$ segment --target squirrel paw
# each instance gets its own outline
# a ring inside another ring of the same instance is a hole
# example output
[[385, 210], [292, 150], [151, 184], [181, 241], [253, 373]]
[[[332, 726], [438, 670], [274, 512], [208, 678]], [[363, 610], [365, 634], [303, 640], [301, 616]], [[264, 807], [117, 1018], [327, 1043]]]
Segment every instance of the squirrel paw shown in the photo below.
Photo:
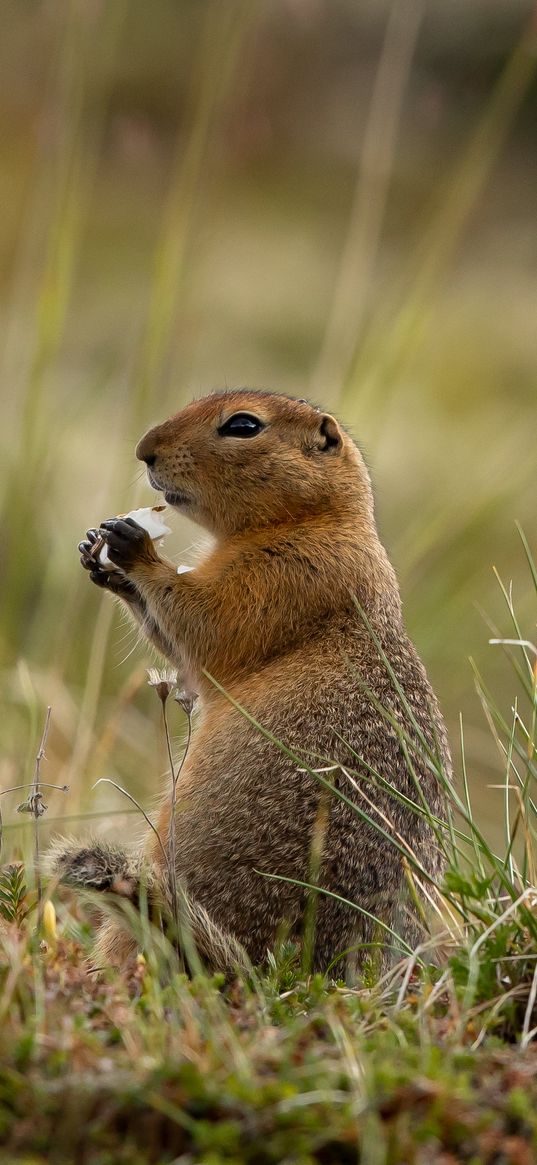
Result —
[[131, 518], [114, 518], [101, 523], [99, 534], [105, 539], [107, 546], [107, 555], [114, 564], [127, 574], [135, 567], [141, 563], [153, 563], [158, 561], [158, 556], [151, 538], [145, 529]]
[[61, 838], [51, 845], [44, 859], [44, 870], [50, 876], [54, 876], [64, 883], [96, 891], [112, 891], [130, 897], [134, 896], [139, 880], [139, 866], [135, 858], [116, 846], [92, 839], [83, 847], [78, 840]]
[[140, 596], [134, 583], [128, 580], [123, 573], [102, 565], [95, 550], [96, 544], [102, 543], [102, 535], [98, 529], [92, 528], [87, 531], [86, 538], [78, 544], [81, 565], [89, 572], [91, 581], [96, 585], [111, 592], [119, 597], [131, 602]]

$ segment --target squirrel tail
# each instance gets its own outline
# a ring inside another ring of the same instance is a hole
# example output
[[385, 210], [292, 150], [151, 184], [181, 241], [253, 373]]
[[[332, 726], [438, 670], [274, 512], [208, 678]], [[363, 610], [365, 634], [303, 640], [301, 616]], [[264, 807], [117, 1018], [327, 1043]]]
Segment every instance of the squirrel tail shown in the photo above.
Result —
[[[158, 911], [161, 916], [172, 915], [169, 888], [165, 885], [161, 868], [150, 862], [138, 851], [129, 852], [112, 843], [90, 838], [83, 847], [77, 839], [61, 838], [51, 844], [43, 862], [44, 873], [80, 890], [107, 892], [138, 907], [143, 889], [151, 911]], [[185, 936], [184, 951], [187, 958], [191, 949], [211, 972], [222, 972], [232, 977], [238, 969], [250, 970], [251, 965], [245, 950], [234, 936], [224, 931], [211, 917], [207, 910], [180, 886], [180, 918]], [[136, 938], [128, 929], [128, 919], [107, 917], [99, 926], [94, 961], [122, 968], [135, 956], [139, 948]]]

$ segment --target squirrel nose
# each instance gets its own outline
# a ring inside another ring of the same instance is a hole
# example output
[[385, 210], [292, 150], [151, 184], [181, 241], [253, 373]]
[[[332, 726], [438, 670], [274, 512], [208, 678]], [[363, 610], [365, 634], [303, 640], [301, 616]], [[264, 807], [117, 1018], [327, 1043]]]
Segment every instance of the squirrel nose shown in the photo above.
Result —
[[136, 457], [140, 460], [144, 461], [148, 467], [154, 466], [157, 458], [151, 433], [147, 433], [140, 441], [136, 448]]

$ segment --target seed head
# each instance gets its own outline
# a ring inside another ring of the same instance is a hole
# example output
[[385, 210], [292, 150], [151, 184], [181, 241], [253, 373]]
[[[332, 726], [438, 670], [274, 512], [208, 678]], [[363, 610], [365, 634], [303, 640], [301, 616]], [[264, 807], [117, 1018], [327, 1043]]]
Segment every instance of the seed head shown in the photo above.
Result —
[[164, 706], [173, 689], [177, 686], [178, 676], [176, 669], [162, 669], [152, 668], [148, 670], [148, 682], [149, 686], [154, 687], [159, 698]]
[[186, 715], [190, 717], [193, 711], [197, 698], [197, 693], [196, 693], [183, 689], [175, 692], [174, 699], [182, 708]]
[[37, 818], [45, 814], [47, 807], [44, 803], [42, 794], [38, 791], [39, 792], [31, 792], [25, 801], [17, 807], [17, 812], [34, 814], [32, 815]]

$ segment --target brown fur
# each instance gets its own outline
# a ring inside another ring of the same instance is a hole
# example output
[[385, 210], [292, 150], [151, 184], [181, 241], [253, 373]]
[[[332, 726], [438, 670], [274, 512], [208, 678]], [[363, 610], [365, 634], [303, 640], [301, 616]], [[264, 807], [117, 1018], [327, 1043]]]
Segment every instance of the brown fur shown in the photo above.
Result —
[[[443, 815], [443, 798], [436, 778], [420, 749], [411, 753], [415, 775], [410, 774], [397, 731], [380, 709], [385, 708], [415, 743], [418, 728], [449, 773], [449, 754], [442, 720], [423, 667], [404, 629], [396, 577], [376, 532], [370, 479], [359, 449], [334, 418], [301, 401], [276, 394], [241, 390], [214, 394], [193, 403], [145, 435], [137, 450], [157, 488], [187, 497], [178, 507], [213, 534], [214, 547], [192, 572], [178, 575], [174, 566], [160, 557], [148, 537], [118, 560], [136, 591], [121, 596], [148, 634], [200, 695], [201, 708], [179, 787], [175, 831], [178, 875], [188, 895], [191, 932], [208, 965], [227, 970], [240, 959], [240, 943], [254, 963], [262, 961], [284, 922], [293, 938], [302, 937], [307, 891], [288, 882], [268, 879], [263, 873], [309, 882], [312, 844], [321, 813], [319, 780], [301, 769], [341, 765], [330, 777], [337, 789], [410, 850], [433, 877], [441, 873], [442, 861], [430, 824], [375, 782], [371, 769], [408, 798], [416, 802], [415, 776], [433, 813]], [[320, 846], [318, 885], [374, 914], [412, 944], [419, 934], [418, 918], [406, 899], [402, 855], [389, 840], [332, 793]], [[377, 939], [390, 942], [363, 914], [324, 894], [317, 895], [314, 966], [325, 969], [339, 953]], [[247, 439], [219, 436], [218, 427], [236, 411], [252, 413], [267, 425], [259, 435]], [[131, 950], [110, 923], [101, 943], [107, 956], [121, 962]], [[236, 703], [286, 747], [284, 751], [243, 716]], [[167, 800], [157, 825], [164, 839], [171, 825]], [[150, 836], [145, 858], [158, 866], [159, 852]], [[400, 686], [412, 711], [410, 718], [396, 687]], [[397, 681], [393, 682], [381, 653], [386, 655]], [[67, 866], [76, 860], [70, 848]]]

